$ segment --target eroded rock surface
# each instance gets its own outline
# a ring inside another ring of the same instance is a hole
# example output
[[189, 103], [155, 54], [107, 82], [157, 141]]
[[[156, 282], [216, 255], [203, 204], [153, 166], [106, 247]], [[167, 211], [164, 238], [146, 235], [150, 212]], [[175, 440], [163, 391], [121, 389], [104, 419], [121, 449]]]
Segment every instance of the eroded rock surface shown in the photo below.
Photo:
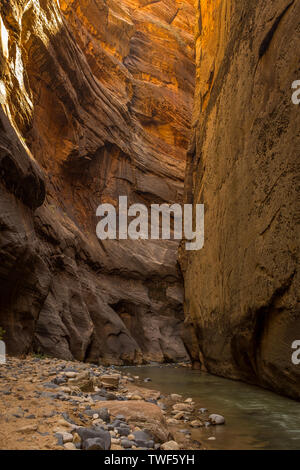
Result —
[[199, 2], [197, 14], [196, 57], [196, 73], [197, 77], [194, 116], [194, 136], [188, 154], [189, 158], [186, 175], [186, 197], [189, 202], [205, 204], [205, 249], [181, 257], [185, 281], [185, 306], [187, 321], [198, 338], [199, 350], [194, 339], [191, 349], [194, 360], [200, 361], [203, 369], [224, 376], [246, 380], [294, 397], [300, 397], [300, 368], [291, 361], [293, 340], [299, 339], [300, 321], [297, 293], [299, 289], [296, 206], [299, 148], [299, 108], [291, 102], [291, 84], [299, 78], [299, 26], [300, 4], [295, 1], [278, 0], [271, 2], [203, 0]]
[[67, 359], [121, 363], [188, 360], [188, 356], [180, 331], [182, 327], [182, 280], [176, 262], [177, 243], [170, 241], [108, 241], [100, 243], [96, 237], [96, 207], [105, 201], [117, 205], [119, 195], [128, 195], [128, 203], [180, 202], [182, 198], [185, 156], [189, 134], [194, 83], [193, 32], [193, 1], [166, 0], [156, 3], [128, 0], [122, 2], [97, 0], [49, 1], [14, 0], [1, 2], [0, 93], [1, 102], [0, 147], [1, 184], [0, 239], [0, 325], [6, 330], [5, 339], [9, 353], [18, 354], [33, 350]]

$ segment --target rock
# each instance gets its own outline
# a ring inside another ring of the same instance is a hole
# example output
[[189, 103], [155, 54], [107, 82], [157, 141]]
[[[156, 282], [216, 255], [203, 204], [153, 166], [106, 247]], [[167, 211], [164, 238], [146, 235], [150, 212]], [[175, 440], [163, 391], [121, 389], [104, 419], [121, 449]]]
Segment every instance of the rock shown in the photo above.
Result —
[[179, 444], [177, 442], [173, 441], [169, 441], [167, 442], [166, 442], [161, 445], [161, 449], [164, 450], [168, 451], [179, 450], [180, 448]]
[[[101, 408], [93, 409], [86, 409], [84, 412], [86, 415], [92, 417], [97, 415], [97, 418], [99, 418], [105, 422], [108, 423], [110, 420], [110, 414], [107, 408], [105, 407]], [[94, 419], [96, 419], [95, 417]]]
[[66, 443], [73, 442], [73, 435], [70, 433], [62, 433], [62, 437], [63, 443]]
[[170, 396], [171, 400], [176, 401], [178, 402], [182, 400], [182, 396], [178, 394], [171, 394]]
[[209, 417], [210, 422], [215, 425], [220, 425], [225, 424], [225, 418], [223, 416], [216, 414], [211, 414]]
[[126, 449], [132, 448], [133, 444], [132, 441], [131, 441], [127, 439], [122, 439], [121, 442], [121, 446]]
[[127, 436], [130, 434], [130, 430], [129, 426], [128, 428], [123, 428], [120, 427], [116, 428], [116, 430], [120, 436]]
[[82, 443], [82, 448], [85, 450], [109, 450], [111, 443], [111, 437], [109, 432], [99, 427], [93, 428], [78, 428], [76, 433], [80, 436]]
[[57, 432], [53, 435], [56, 437], [57, 441], [57, 445], [62, 446], [64, 445], [62, 436], [62, 432]]
[[74, 446], [76, 445], [70, 442], [68, 442], [64, 444], [64, 448], [67, 450], [77, 450], [76, 446]]
[[203, 414], [208, 411], [206, 408], [200, 408], [199, 411], [199, 413]]
[[186, 403], [180, 403], [173, 405], [173, 407], [172, 407], [174, 411], [180, 411], [191, 412], [193, 411], [193, 407], [190, 404]]
[[108, 450], [104, 445], [104, 441], [100, 438], [94, 437], [96, 438], [89, 438], [83, 441], [83, 442], [82, 446], [83, 450]]
[[150, 382], [153, 380], [150, 378], [145, 378], [144, 381], [146, 383]]
[[135, 431], [133, 432], [134, 440], [138, 447], [144, 447], [148, 448], [150, 443], [152, 442], [152, 437], [150, 433], [149, 432], [140, 430], [141, 431]]
[[185, 403], [189, 403], [189, 404], [193, 403], [193, 399], [191, 398], [187, 398], [185, 401]]
[[119, 385], [120, 376], [119, 374], [116, 374], [112, 375], [102, 375], [99, 380], [100, 380], [101, 385], [109, 389], [118, 389]]

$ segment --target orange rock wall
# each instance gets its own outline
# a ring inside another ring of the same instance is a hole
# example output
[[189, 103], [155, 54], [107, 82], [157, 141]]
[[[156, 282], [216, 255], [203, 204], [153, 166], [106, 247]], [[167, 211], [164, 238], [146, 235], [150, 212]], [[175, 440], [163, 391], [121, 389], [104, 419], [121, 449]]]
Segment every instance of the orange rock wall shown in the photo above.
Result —
[[127, 195], [129, 203], [182, 202], [186, 147], [189, 137], [194, 85], [193, 25], [194, 11], [192, 2], [171, 0], [156, 2], [84, 0], [62, 1], [39, 0], [31, 1], [14, 0], [1, 2], [0, 86], [3, 124], [1, 129], [2, 195], [0, 254], [2, 262], [0, 277], [1, 285], [0, 324], [4, 328], [9, 352], [22, 353], [33, 350], [61, 357], [107, 362], [130, 363], [152, 360], [159, 361], [186, 360], [188, 356], [181, 334], [183, 317], [182, 300], [182, 281], [176, 259], [177, 243], [170, 241], [99, 241], [96, 237], [96, 208], [102, 202], [117, 204], [119, 195]]

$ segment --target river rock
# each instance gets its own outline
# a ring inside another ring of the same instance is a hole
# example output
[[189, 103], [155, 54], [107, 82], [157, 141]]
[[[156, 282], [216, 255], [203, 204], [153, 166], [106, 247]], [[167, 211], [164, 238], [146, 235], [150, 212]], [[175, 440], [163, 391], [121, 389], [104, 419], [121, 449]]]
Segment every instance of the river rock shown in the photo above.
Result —
[[121, 446], [126, 449], [132, 448], [133, 444], [133, 442], [131, 440], [127, 439], [122, 439], [121, 442]]
[[201, 421], [197, 420], [193, 420], [190, 424], [190, 426], [195, 428], [204, 426], [204, 425]]
[[100, 438], [94, 437], [96, 438], [88, 438], [83, 441], [82, 448], [84, 450], [108, 450], [105, 446], [104, 441]]
[[152, 447], [151, 445], [152, 441], [153, 443], [151, 434], [148, 432], [144, 431], [140, 430], [142, 431], [135, 431], [132, 433], [134, 437], [134, 440], [139, 447]]
[[71, 442], [68, 442], [64, 444], [64, 448], [67, 450], [77, 450], [76, 446], [75, 444]]
[[[87, 450], [109, 450], [111, 443], [111, 437], [109, 432], [99, 427], [93, 428], [77, 428], [77, 432], [80, 437], [82, 441], [82, 447]], [[94, 441], [95, 438], [98, 441]], [[89, 441], [86, 445], [86, 443], [89, 439]], [[95, 446], [98, 449], [94, 449]]]
[[64, 444], [66, 443], [73, 442], [73, 434], [69, 433], [65, 433], [67, 432], [63, 433], [62, 434], [62, 439]]
[[221, 415], [215, 414], [211, 414], [209, 417], [210, 422], [215, 425], [220, 425], [225, 424], [225, 418]]
[[173, 407], [172, 407], [174, 411], [180, 411], [191, 412], [193, 411], [193, 407], [190, 404], [186, 403], [180, 403], [173, 405]]
[[179, 444], [175, 441], [170, 441], [166, 442], [161, 445], [161, 449], [164, 450], [168, 451], [179, 450], [180, 448]]

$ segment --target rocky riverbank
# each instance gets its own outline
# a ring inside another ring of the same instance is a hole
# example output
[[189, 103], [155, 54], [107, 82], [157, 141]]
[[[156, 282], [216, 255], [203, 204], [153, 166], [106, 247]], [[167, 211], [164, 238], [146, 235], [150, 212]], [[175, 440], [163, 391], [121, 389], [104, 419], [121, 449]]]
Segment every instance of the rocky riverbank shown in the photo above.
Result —
[[30, 356], [23, 359], [17, 358], [7, 358], [7, 364], [0, 364], [0, 449], [97, 450], [149, 450], [205, 449], [200, 441], [192, 438], [192, 431], [203, 426], [224, 424], [224, 418], [218, 415], [212, 415], [204, 408], [198, 409], [192, 399], [175, 394], [163, 395], [158, 391], [144, 388], [141, 380], [136, 376], [116, 370], [113, 366], [107, 367], [79, 362]]

